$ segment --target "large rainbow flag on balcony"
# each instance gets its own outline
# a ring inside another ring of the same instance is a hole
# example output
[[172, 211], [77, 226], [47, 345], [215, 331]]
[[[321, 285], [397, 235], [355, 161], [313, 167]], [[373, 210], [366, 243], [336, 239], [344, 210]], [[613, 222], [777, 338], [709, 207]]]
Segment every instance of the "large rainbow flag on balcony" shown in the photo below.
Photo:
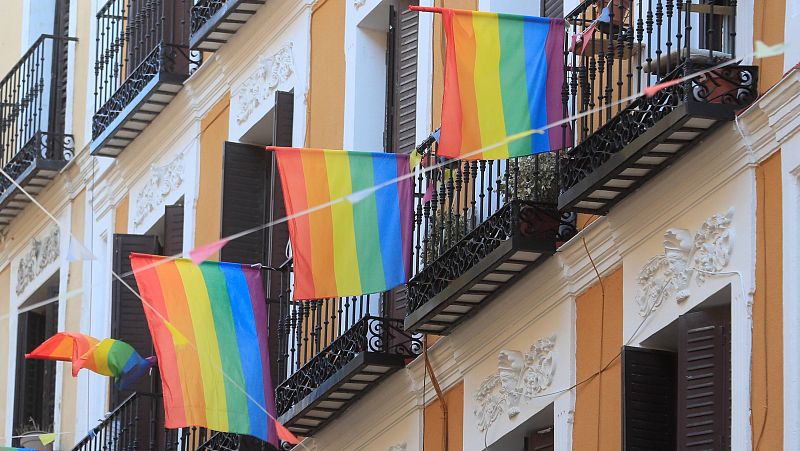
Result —
[[406, 282], [410, 276], [411, 260], [411, 235], [413, 216], [413, 182], [409, 176], [409, 156], [390, 153], [268, 147], [276, 153], [286, 208], [293, 255], [294, 285], [294, 299], [305, 300], [376, 293], [388, 290]]
[[558, 150], [571, 142], [571, 134], [567, 129], [566, 140], [561, 126], [552, 127], [541, 133], [530, 134], [482, 152], [475, 151], [502, 142], [515, 135], [540, 128], [563, 119], [565, 115], [562, 99], [565, 26], [564, 20], [476, 11], [411, 6], [414, 10], [441, 13], [446, 37], [445, 75], [439, 155], [453, 158], [472, 159], [502, 159]]
[[276, 445], [280, 431], [286, 431], [274, 422], [275, 411], [267, 343], [267, 319], [265, 295], [260, 270], [246, 265], [206, 261], [196, 265], [187, 259], [170, 260], [165, 257], [133, 253], [130, 257], [134, 273], [143, 301], [145, 313], [158, 359], [164, 394], [165, 423], [167, 428], [201, 426], [217, 431], [252, 435]]

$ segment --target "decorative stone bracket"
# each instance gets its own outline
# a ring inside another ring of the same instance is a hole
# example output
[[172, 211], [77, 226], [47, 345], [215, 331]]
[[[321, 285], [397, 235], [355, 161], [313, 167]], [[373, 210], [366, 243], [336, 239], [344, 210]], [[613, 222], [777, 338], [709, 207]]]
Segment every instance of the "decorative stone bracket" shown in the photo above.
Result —
[[295, 71], [292, 48], [293, 44], [289, 42], [271, 56], [263, 55], [259, 59], [256, 71], [241, 84], [234, 94], [235, 116], [237, 124], [241, 125], [247, 121], [252, 113], [275, 92], [279, 85], [289, 79]]
[[553, 359], [556, 335], [537, 340], [527, 353], [513, 350], [502, 350], [498, 357], [498, 371], [484, 380], [476, 392], [474, 398], [477, 404], [473, 412], [478, 419], [478, 429], [482, 432], [488, 429], [495, 420], [505, 411], [510, 419], [521, 413], [519, 406], [522, 399], [530, 399], [547, 389], [551, 385], [555, 371]]
[[135, 208], [134, 225], [138, 227], [150, 213], [162, 206], [168, 196], [182, 185], [184, 174], [184, 161], [185, 153], [182, 152], [171, 162], [163, 166], [159, 166], [153, 165], [150, 170], [150, 174], [147, 183], [139, 192], [135, 201]]
[[639, 314], [643, 317], [656, 310], [662, 303], [664, 299], [673, 299], [677, 302], [683, 302], [690, 297], [690, 282], [694, 277], [698, 286], [702, 286], [709, 274], [719, 272], [726, 267], [730, 260], [735, 232], [731, 226], [734, 209], [732, 208], [725, 214], [715, 214], [705, 221], [693, 238], [689, 230], [672, 228], [666, 231], [664, 243], [665, 253], [652, 258], [642, 267], [637, 278], [639, 289], [635, 300], [639, 307]]

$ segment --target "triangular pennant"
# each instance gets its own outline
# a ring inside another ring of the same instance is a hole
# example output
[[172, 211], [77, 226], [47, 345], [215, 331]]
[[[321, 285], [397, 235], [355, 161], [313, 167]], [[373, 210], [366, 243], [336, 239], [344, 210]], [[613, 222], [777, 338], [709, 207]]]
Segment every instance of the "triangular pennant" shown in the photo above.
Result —
[[89, 261], [97, 259], [91, 251], [87, 248], [79, 241], [74, 237], [70, 237], [70, 240], [66, 259], [70, 262], [73, 261]]
[[211, 256], [228, 244], [229, 240], [225, 239], [222, 239], [205, 245], [199, 246], [189, 252], [189, 256], [192, 262], [196, 265], [198, 265], [204, 261], [208, 260]]
[[44, 434], [40, 434], [38, 438], [45, 447], [49, 444], [54, 442], [56, 438], [56, 434], [54, 433], [48, 433]]

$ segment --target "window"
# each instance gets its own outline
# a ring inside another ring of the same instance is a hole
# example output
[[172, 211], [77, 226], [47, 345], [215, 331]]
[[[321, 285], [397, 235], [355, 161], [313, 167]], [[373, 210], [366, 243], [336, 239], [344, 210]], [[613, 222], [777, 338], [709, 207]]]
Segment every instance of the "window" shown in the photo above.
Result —
[[557, 18], [562, 18], [564, 15], [563, 7], [564, 5], [564, 0], [541, 0], [540, 16], [544, 17]]

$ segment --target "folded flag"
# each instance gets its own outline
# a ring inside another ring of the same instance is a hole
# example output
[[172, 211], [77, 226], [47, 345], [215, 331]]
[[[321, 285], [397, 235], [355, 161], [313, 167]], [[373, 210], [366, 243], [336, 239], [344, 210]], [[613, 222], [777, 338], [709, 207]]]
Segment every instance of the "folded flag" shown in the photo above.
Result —
[[[558, 150], [571, 143], [571, 133], [560, 126], [549, 128], [542, 134], [534, 134], [513, 140], [518, 133], [541, 128], [565, 118], [565, 110], [562, 100], [565, 23], [563, 19], [532, 17], [488, 12], [411, 6], [414, 10], [441, 13], [446, 37], [445, 74], [439, 156], [476, 160], [502, 159]], [[498, 143], [502, 143], [481, 152], [476, 151]]]
[[155, 357], [142, 358], [138, 352], [129, 344], [119, 340], [107, 338], [103, 340], [80, 357], [80, 367], [88, 369], [102, 375], [112, 376], [116, 379], [117, 387], [121, 390], [128, 388], [153, 367], [156, 361]]
[[320, 299], [383, 292], [406, 282], [410, 276], [413, 184], [410, 175], [409, 155], [372, 152], [269, 147], [276, 152], [287, 214], [290, 219], [288, 225], [293, 252], [294, 298], [300, 300]]
[[51, 337], [31, 352], [25, 355], [26, 358], [35, 359], [63, 361], [72, 361], [72, 376], [76, 377], [80, 369], [84, 368], [102, 375], [116, 377], [117, 387], [124, 390], [149, 371], [155, 362], [155, 357], [142, 358], [133, 347], [122, 341], [114, 339], [105, 339], [101, 341], [91, 336], [73, 332], [60, 332]]
[[274, 420], [275, 411], [267, 345], [267, 324], [266, 303], [260, 270], [246, 265], [205, 261], [196, 266], [190, 259], [176, 259], [135, 253], [130, 255], [133, 270], [144, 304], [144, 309], [158, 359], [163, 391], [166, 428], [200, 426], [217, 431], [252, 435], [277, 446], [278, 437]]

